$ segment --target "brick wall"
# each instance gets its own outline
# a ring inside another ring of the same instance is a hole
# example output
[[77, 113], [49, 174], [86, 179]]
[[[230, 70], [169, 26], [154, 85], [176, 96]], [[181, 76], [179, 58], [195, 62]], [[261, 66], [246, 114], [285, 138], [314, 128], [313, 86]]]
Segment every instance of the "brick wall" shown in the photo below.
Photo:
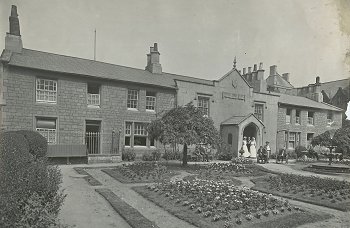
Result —
[[[4, 117], [3, 123], [5, 130], [35, 129], [35, 120], [36, 116], [57, 118], [58, 143], [63, 144], [80, 144], [84, 142], [85, 124], [86, 120], [96, 120], [101, 121], [102, 145], [102, 153], [109, 153], [111, 148], [111, 135], [113, 130], [117, 131], [121, 131], [121, 142], [124, 143], [124, 129], [125, 121], [148, 122], [156, 118], [156, 115], [163, 110], [168, 110], [174, 107], [175, 94], [175, 90], [149, 86], [145, 86], [128, 83], [121, 83], [112, 81], [91, 79], [83, 77], [16, 68], [11, 68], [4, 79], [4, 85], [8, 91], [5, 94], [6, 106], [3, 107]], [[35, 96], [35, 85], [37, 77], [57, 80], [57, 104], [44, 104], [36, 103]], [[100, 84], [100, 89], [101, 103], [100, 108], [92, 108], [87, 106], [87, 82], [96, 83]], [[128, 89], [134, 89], [139, 90], [139, 106], [138, 111], [131, 111], [127, 110], [127, 93]], [[148, 90], [156, 92], [157, 102], [155, 112], [146, 112], [145, 108], [146, 98], [146, 90]]]

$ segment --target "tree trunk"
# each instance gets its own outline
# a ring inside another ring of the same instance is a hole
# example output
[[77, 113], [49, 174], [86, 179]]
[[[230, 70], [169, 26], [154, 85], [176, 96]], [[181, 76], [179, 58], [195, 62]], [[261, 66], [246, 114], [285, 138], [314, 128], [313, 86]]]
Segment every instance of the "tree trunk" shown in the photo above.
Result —
[[187, 166], [187, 145], [185, 142], [183, 149], [183, 161], [182, 165], [185, 166]]

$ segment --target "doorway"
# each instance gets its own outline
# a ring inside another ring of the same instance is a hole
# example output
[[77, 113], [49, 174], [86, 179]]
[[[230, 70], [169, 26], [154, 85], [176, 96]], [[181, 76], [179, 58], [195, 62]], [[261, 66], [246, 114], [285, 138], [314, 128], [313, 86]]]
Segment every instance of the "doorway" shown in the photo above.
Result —
[[101, 140], [101, 121], [90, 120], [86, 120], [86, 125], [85, 142], [87, 146], [88, 154], [100, 154]]

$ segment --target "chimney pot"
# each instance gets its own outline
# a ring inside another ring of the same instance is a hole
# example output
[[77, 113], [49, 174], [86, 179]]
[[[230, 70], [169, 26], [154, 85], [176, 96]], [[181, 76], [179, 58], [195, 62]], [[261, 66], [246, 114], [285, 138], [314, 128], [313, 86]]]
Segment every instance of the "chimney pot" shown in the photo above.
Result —
[[248, 67], [248, 73], [252, 73], [251, 72], [252, 67]]
[[263, 62], [260, 62], [259, 66], [259, 70], [263, 70]]
[[246, 68], [243, 68], [243, 75], [247, 74], [246, 73]]
[[254, 64], [254, 69], [253, 70], [254, 72], [257, 71], [257, 64]]
[[154, 51], [157, 52], [158, 52], [158, 47], [157, 43], [154, 43]]
[[320, 77], [318, 75], [316, 78], [316, 84], [320, 84]]

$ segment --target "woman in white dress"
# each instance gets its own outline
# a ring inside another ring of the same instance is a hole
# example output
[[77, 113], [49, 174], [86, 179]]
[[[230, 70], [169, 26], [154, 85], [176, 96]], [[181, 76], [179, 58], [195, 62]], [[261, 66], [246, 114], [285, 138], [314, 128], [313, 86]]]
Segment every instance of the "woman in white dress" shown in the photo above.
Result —
[[250, 148], [249, 152], [250, 150], [250, 157], [255, 158], [256, 158], [256, 142], [254, 137], [252, 137], [250, 146], [249, 150]]
[[249, 157], [250, 155], [249, 151], [248, 150], [247, 144], [247, 140], [245, 136], [243, 138], [242, 144], [242, 148], [244, 152], [243, 155], [243, 157]]

